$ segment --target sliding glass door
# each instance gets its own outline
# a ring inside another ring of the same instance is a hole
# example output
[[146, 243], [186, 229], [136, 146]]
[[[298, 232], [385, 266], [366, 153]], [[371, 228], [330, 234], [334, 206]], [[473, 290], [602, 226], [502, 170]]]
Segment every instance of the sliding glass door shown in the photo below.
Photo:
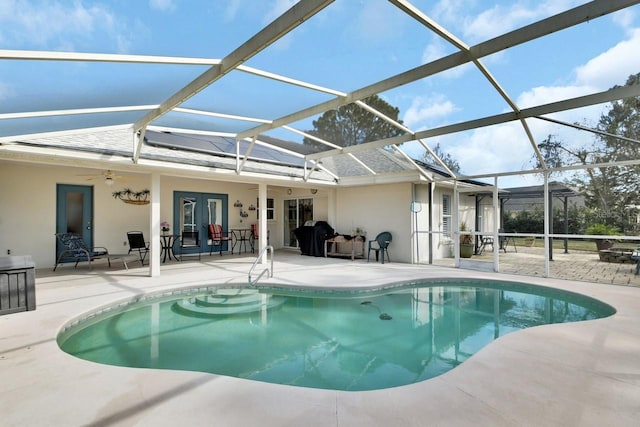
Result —
[[308, 221], [312, 221], [314, 217], [313, 210], [313, 198], [306, 198], [304, 199], [288, 199], [284, 200], [284, 207], [283, 211], [285, 216], [284, 221], [284, 246], [296, 248], [299, 246], [296, 238], [294, 232], [295, 229], [303, 225]]

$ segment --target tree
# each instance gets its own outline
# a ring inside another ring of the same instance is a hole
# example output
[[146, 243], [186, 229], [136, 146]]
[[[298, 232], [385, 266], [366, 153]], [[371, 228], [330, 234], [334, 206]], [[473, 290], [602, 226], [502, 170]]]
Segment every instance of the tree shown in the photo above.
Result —
[[[620, 136], [636, 140], [640, 139], [640, 98], [629, 98], [612, 102], [607, 112], [602, 114], [596, 128], [604, 134], [597, 134], [592, 143], [572, 148], [551, 134], [538, 145], [545, 161], [549, 167], [556, 167], [572, 163], [578, 163], [583, 165], [602, 164], [606, 166], [584, 169], [584, 173], [574, 175], [572, 184], [580, 188], [585, 196], [585, 205], [595, 211], [602, 223], [617, 226], [624, 230], [629, 228], [627, 221], [627, 206], [637, 205], [640, 192], [640, 166], [634, 165], [611, 166], [607, 165], [622, 161], [640, 159], [640, 145], [614, 136]], [[628, 77], [626, 86], [640, 84], [640, 73]]]
[[[336, 110], [329, 110], [312, 122], [314, 129], [306, 132], [310, 134], [334, 144], [345, 147], [401, 135], [403, 131], [394, 126], [387, 121], [362, 108], [355, 103], [351, 103], [340, 107]], [[392, 106], [375, 94], [363, 100], [366, 104], [401, 124], [403, 122], [398, 119], [399, 109]], [[304, 138], [304, 144], [311, 145], [320, 149], [325, 150], [327, 146], [309, 138]]]
[[[457, 174], [460, 173], [460, 166], [457, 160], [454, 159], [449, 153], [445, 153], [442, 149], [439, 142], [433, 149], [433, 151], [451, 171]], [[427, 163], [433, 163], [434, 161], [428, 152], [425, 152], [422, 160]]]

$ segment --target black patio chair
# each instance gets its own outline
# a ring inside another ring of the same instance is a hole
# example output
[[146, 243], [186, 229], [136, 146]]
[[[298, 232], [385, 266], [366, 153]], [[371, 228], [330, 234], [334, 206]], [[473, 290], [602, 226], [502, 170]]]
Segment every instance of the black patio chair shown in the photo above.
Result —
[[149, 243], [145, 241], [144, 237], [143, 232], [139, 231], [130, 231], [126, 233], [129, 245], [129, 249], [128, 253], [134, 252], [138, 252], [141, 263], [144, 267], [144, 261], [149, 251]]
[[392, 240], [392, 236], [390, 232], [382, 232], [377, 235], [375, 239], [368, 242], [368, 252], [367, 259], [368, 263], [371, 251], [375, 251], [376, 261], [378, 261], [380, 252], [382, 256], [381, 259], [382, 264], [384, 264], [384, 256], [386, 252], [388, 261], [390, 262], [388, 247]]
[[182, 261], [185, 249], [190, 249], [197, 248], [198, 261], [201, 259], [200, 246], [200, 237], [198, 231], [182, 231], [179, 244], [180, 250], [180, 261]]
[[98, 247], [88, 248], [81, 236], [76, 233], [55, 233], [56, 237], [63, 249], [57, 258], [53, 271], [55, 271], [58, 265], [62, 262], [75, 262], [74, 268], [76, 268], [80, 261], [88, 261], [90, 270], [92, 267], [91, 262], [96, 259], [105, 258], [108, 260], [109, 267], [111, 267], [108, 250], [104, 247]]

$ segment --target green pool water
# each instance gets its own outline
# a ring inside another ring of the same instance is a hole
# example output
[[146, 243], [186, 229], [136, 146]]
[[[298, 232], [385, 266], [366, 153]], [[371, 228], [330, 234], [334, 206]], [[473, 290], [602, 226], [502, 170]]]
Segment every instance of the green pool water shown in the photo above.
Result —
[[539, 325], [590, 320], [612, 315], [616, 311], [608, 305], [587, 297], [551, 289], [504, 282], [468, 282], [443, 281], [413, 284], [375, 292], [354, 291], [324, 292], [211, 288], [171, 297], [149, 297], [142, 301], [88, 315], [86, 320], [67, 328], [58, 338], [59, 345], [65, 352], [86, 360], [117, 366], [200, 371], [266, 382], [316, 388], [355, 391], [387, 388], [423, 381], [451, 370], [499, 337], [518, 330]]

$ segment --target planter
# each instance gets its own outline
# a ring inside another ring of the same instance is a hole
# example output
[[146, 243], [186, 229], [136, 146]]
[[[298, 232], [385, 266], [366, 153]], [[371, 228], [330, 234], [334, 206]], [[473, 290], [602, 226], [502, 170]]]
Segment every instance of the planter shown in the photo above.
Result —
[[632, 259], [633, 249], [611, 247], [610, 249], [604, 249], [599, 251], [599, 259], [602, 261], [616, 263], [624, 263], [629, 262], [631, 263], [636, 262]]
[[469, 258], [473, 255], [474, 249], [474, 244], [472, 243], [461, 243], [460, 246], [460, 257], [463, 258]]
[[610, 240], [603, 240], [599, 239], [595, 241], [598, 251], [605, 250], [612, 248], [614, 244], [614, 242]]

